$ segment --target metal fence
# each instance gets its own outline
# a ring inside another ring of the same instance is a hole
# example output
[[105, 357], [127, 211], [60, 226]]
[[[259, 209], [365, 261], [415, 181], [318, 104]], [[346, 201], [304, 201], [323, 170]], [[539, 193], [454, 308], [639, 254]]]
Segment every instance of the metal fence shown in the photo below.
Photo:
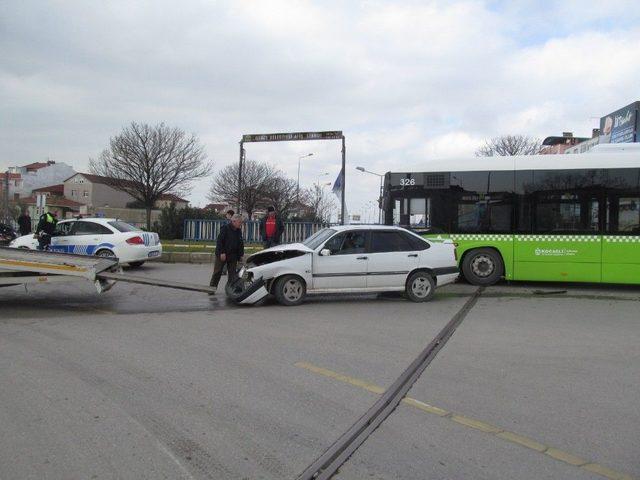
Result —
[[[226, 222], [223, 220], [200, 220], [190, 219], [185, 221], [184, 226], [184, 240], [198, 241], [203, 240], [214, 241], [216, 240], [222, 226]], [[330, 225], [328, 224], [305, 222], [285, 222], [283, 235], [281, 239], [281, 243], [289, 243], [300, 242], [307, 238], [321, 229]], [[259, 229], [260, 221], [245, 221], [243, 227], [243, 233], [244, 241], [248, 243], [257, 243], [262, 241]]]

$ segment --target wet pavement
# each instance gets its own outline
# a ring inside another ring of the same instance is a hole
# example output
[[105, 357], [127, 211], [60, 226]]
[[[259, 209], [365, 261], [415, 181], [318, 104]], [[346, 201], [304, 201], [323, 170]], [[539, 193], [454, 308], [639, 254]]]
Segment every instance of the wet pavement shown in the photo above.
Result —
[[[0, 479], [89, 478], [106, 479], [293, 479], [360, 416], [462, 306], [476, 288], [462, 283], [445, 287], [427, 304], [410, 303], [397, 295], [314, 297], [299, 307], [287, 308], [270, 302], [260, 307], [228, 306], [222, 292], [212, 298], [205, 294], [120, 283], [100, 296], [89, 282], [0, 289]], [[434, 479], [453, 478], [496, 479], [576, 479], [639, 478], [640, 386], [636, 376], [640, 366], [640, 288], [585, 285], [502, 284], [487, 289], [447, 345], [408, 394], [412, 402], [403, 403], [348, 462], [336, 479]], [[208, 265], [150, 264], [130, 273], [206, 285], [211, 271]]]

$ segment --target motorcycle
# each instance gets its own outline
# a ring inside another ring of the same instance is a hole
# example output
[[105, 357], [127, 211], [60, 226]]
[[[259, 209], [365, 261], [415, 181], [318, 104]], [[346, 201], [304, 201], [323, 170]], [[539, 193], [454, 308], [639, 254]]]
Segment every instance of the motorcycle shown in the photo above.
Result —
[[14, 240], [18, 237], [17, 232], [10, 226], [6, 224], [0, 223], [0, 246], [6, 246], [10, 244]]

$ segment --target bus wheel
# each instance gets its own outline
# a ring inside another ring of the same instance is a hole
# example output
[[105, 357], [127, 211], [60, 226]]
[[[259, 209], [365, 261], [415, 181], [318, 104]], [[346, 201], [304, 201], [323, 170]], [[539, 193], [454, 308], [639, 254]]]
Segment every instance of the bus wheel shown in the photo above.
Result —
[[499, 281], [504, 274], [504, 264], [500, 254], [495, 250], [488, 248], [481, 248], [472, 250], [466, 254], [462, 263], [462, 269], [464, 276], [470, 284], [479, 285], [491, 285]]

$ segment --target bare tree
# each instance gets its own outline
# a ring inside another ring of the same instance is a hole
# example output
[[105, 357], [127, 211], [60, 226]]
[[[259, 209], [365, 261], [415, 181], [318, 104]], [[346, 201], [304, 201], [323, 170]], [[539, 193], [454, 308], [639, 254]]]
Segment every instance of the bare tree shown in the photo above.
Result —
[[102, 152], [98, 159], [90, 159], [90, 172], [107, 178], [107, 184], [113, 188], [127, 193], [142, 204], [146, 210], [147, 228], [151, 229], [151, 212], [160, 196], [166, 193], [182, 195], [187, 193], [193, 180], [207, 176], [211, 172], [212, 165], [206, 161], [204, 149], [195, 135], [187, 135], [183, 130], [166, 126], [164, 123], [154, 126], [132, 122], [129, 126], [124, 128], [121, 133], [110, 139], [109, 147]]
[[263, 194], [262, 203], [266, 206], [273, 206], [278, 213], [283, 218], [287, 218], [304, 203], [306, 196], [305, 192], [300, 192], [299, 199], [297, 193], [297, 182], [293, 179], [286, 177], [284, 173], [280, 171], [275, 171], [273, 176], [267, 184]]
[[323, 186], [316, 183], [309, 189], [305, 191], [305, 198], [311, 212], [313, 213], [314, 221], [327, 223], [330, 219], [332, 211], [335, 210], [336, 206], [334, 196], [323, 188]]
[[[225, 167], [217, 173], [213, 180], [208, 197], [212, 201], [219, 201], [234, 205], [239, 202], [241, 209], [245, 211], [250, 218], [255, 209], [262, 204], [268, 187], [277, 174], [277, 170], [271, 166], [265, 163], [252, 160], [244, 160], [243, 165], [242, 188], [238, 188], [238, 162]], [[240, 199], [238, 199], [238, 193], [240, 190]]]
[[503, 135], [505, 136], [495, 137], [486, 141], [475, 153], [476, 156], [503, 156], [526, 155], [534, 155], [540, 152], [541, 144], [540, 139], [521, 135]]

